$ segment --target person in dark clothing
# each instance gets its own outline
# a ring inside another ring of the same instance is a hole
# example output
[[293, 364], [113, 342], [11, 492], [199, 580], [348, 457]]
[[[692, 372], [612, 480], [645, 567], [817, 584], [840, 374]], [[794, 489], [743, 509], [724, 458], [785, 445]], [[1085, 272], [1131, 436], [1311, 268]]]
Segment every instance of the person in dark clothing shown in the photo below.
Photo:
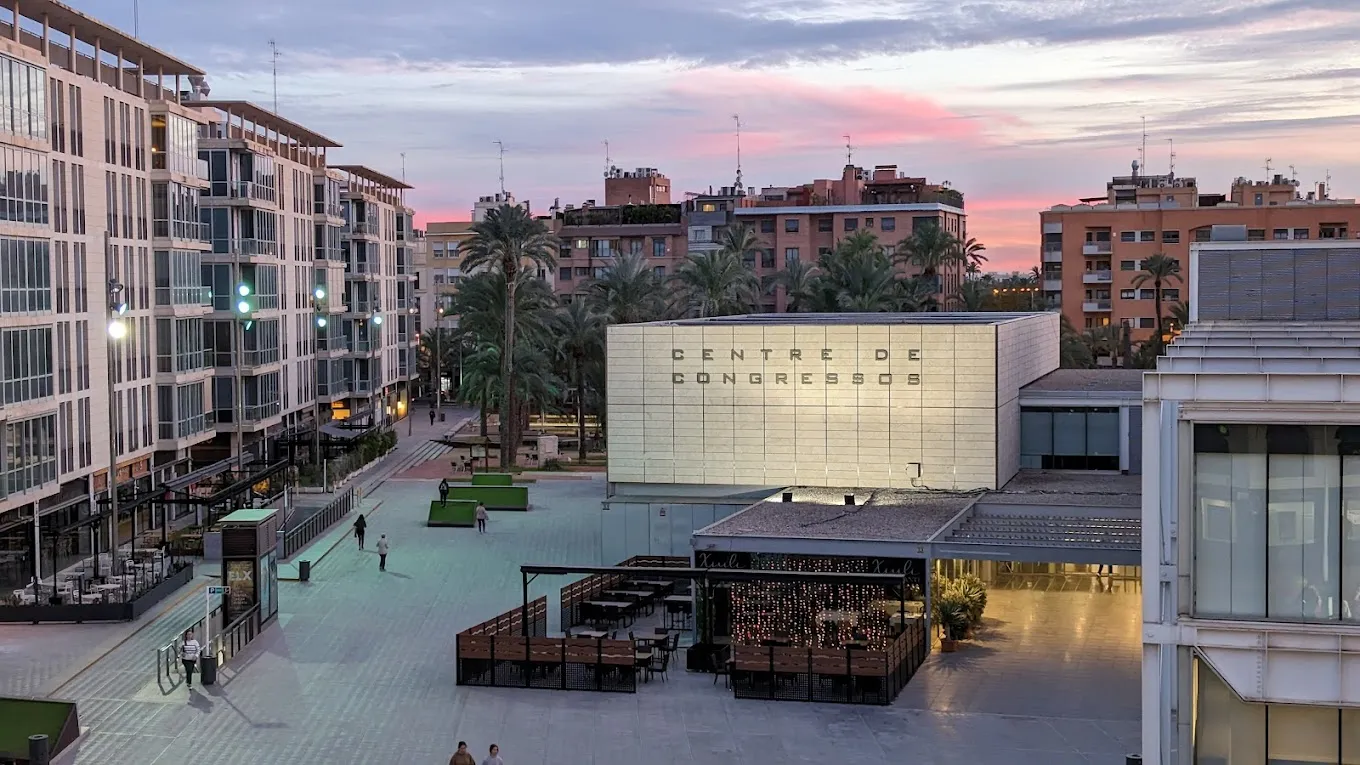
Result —
[[436, 410], [432, 407], [429, 411], [430, 426], [432, 426], [435, 424], [436, 416]]
[[354, 523], [354, 534], [357, 540], [359, 549], [364, 549], [365, 534], [367, 523], [363, 514], [360, 514]]
[[459, 741], [457, 750], [450, 760], [449, 765], [476, 765], [475, 759], [467, 750], [467, 744], [463, 741]]

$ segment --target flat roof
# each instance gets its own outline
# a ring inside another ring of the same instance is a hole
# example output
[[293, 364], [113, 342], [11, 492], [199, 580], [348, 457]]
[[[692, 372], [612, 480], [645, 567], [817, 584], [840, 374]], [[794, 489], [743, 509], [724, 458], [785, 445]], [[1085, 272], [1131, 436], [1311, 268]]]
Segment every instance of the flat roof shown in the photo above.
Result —
[[400, 190], [406, 190], [414, 188], [397, 179], [362, 165], [330, 165], [335, 169], [372, 182], [385, 189]]
[[0, 0], [0, 6], [14, 13], [17, 4], [19, 15], [41, 23], [45, 15], [50, 27], [67, 36], [74, 30], [76, 38], [92, 45], [95, 39], [100, 40], [102, 51], [115, 54], [121, 48], [124, 60], [142, 66], [142, 76], [159, 74], [200, 76], [206, 74], [204, 70], [174, 57], [144, 42], [62, 3], [51, 0]]
[[966, 214], [963, 209], [939, 203], [903, 203], [899, 204], [812, 205], [796, 206], [740, 207], [733, 210], [734, 215], [741, 216], [817, 214], [850, 214], [906, 212], [950, 212], [962, 215]]
[[1057, 393], [1128, 393], [1141, 395], [1144, 371], [1135, 369], [1063, 369], [1055, 370], [1021, 388], [1021, 393], [1032, 392]]
[[205, 108], [214, 108], [242, 118], [256, 125], [289, 137], [302, 144], [318, 148], [339, 148], [342, 144], [248, 101], [219, 100], [189, 101], [190, 105]]
[[[858, 540], [927, 541], [977, 499], [977, 494], [871, 489], [845, 490], [800, 487], [791, 489], [795, 501], [785, 503], [779, 494], [754, 504], [702, 530], [703, 536], [746, 536]], [[843, 496], [853, 490], [859, 503], [852, 507], [843, 504]]]
[[475, 222], [469, 221], [451, 221], [435, 222], [433, 221], [426, 224], [426, 236], [429, 237], [445, 235], [454, 235], [470, 233]]
[[277, 509], [253, 508], [241, 508], [220, 519], [217, 523], [261, 523], [277, 513]]
[[1073, 506], [1123, 508], [1141, 508], [1142, 475], [1138, 474], [1125, 475], [1114, 471], [1071, 471], [1023, 469], [1000, 489], [985, 493], [978, 501], [978, 505], [997, 504], [1068, 505]]
[[992, 312], [922, 312], [918, 313], [808, 313], [754, 314], [701, 318], [692, 318], [651, 322], [645, 323], [639, 326], [747, 325], [777, 326], [782, 325], [994, 325], [1039, 316], [1047, 316], [1048, 312], [1016, 313]]

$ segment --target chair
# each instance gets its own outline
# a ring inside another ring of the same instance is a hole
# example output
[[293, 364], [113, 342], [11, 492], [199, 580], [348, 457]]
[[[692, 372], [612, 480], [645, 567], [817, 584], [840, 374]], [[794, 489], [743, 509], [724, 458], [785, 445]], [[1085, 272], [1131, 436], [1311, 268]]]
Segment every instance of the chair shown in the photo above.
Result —
[[670, 634], [665, 644], [664, 650], [669, 654], [674, 654], [678, 649], [678, 645], [680, 634], [677, 632]]
[[709, 653], [709, 658], [710, 666], [714, 676], [713, 684], [716, 685], [719, 676], [724, 676], [725, 687], [731, 689], [731, 666], [726, 656], [726, 650]]
[[649, 675], [661, 674], [663, 681], [667, 679], [667, 671], [670, 658], [670, 653], [667, 651], [653, 651], [651, 661], [648, 667], [648, 671]]

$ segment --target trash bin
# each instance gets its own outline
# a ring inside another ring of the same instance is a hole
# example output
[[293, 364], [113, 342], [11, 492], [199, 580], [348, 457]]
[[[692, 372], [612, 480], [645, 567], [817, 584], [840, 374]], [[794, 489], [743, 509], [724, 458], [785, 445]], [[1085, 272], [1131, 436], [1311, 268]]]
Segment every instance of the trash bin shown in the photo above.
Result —
[[446, 420], [446, 413], [445, 413], [441, 411], [439, 415], [439, 420], [442, 422]]
[[1142, 758], [1140, 754], [1128, 754], [1126, 757], [1125, 765], [1142, 765]]
[[309, 560], [300, 560], [298, 564], [299, 581], [306, 582], [310, 580], [310, 574], [311, 564]]
[[217, 657], [214, 655], [205, 654], [200, 657], [200, 681], [203, 686], [214, 685], [216, 681], [217, 663]]
[[28, 762], [32, 765], [49, 765], [50, 761], [50, 744], [48, 735], [38, 734], [28, 736]]

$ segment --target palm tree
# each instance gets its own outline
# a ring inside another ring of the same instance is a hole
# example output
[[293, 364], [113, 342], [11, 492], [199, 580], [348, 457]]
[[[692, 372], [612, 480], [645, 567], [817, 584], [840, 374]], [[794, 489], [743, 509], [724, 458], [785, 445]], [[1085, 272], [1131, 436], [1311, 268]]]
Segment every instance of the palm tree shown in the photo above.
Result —
[[971, 268], [972, 273], [980, 270], [981, 264], [988, 261], [988, 258], [982, 254], [987, 248], [975, 238], [970, 238], [959, 244], [960, 251], [967, 268]]
[[491, 345], [474, 346], [472, 351], [463, 358], [460, 379], [460, 385], [456, 393], [458, 400], [479, 406], [480, 434], [483, 439], [488, 435], [487, 423], [488, 413], [496, 402], [500, 385], [500, 358], [498, 349]]
[[951, 298], [957, 307], [961, 310], [971, 312], [985, 311], [985, 304], [991, 296], [991, 288], [988, 281], [981, 279], [968, 279], [961, 284], [958, 293]]
[[781, 286], [785, 291], [787, 311], [793, 313], [815, 311], [817, 283], [820, 273], [815, 265], [801, 260], [785, 263], [784, 269], [765, 277], [766, 293], [772, 293]]
[[1081, 335], [1066, 316], [1062, 316], [1061, 320], [1060, 341], [1060, 364], [1062, 368], [1088, 369], [1094, 367], [1094, 361], [1091, 350]]
[[1162, 308], [1162, 285], [1170, 281], [1180, 281], [1180, 265], [1179, 260], [1168, 256], [1163, 253], [1154, 253], [1143, 262], [1142, 271], [1133, 277], [1132, 286], [1139, 287], [1149, 281], [1153, 284], [1156, 321], [1156, 342], [1162, 345], [1165, 334], [1165, 321]]
[[933, 281], [928, 281], [922, 277], [912, 277], [898, 281], [899, 299], [900, 309], [907, 312], [924, 312], [938, 309], [938, 303], [934, 297], [937, 285]]
[[897, 258], [911, 265], [921, 268], [921, 276], [925, 281], [934, 283], [933, 295], [941, 291], [938, 276], [942, 270], [965, 259], [958, 239], [937, 224], [922, 226], [897, 246]]
[[555, 316], [554, 326], [557, 334], [557, 349], [569, 367], [569, 374], [576, 391], [576, 408], [579, 458], [583, 463], [587, 455], [585, 418], [588, 375], [588, 366], [591, 360], [603, 357], [605, 352], [605, 317], [582, 301], [575, 301], [559, 309]]
[[719, 249], [735, 254], [741, 263], [752, 262], [759, 256], [763, 246], [756, 232], [744, 223], [735, 223], [722, 229], [718, 239]]
[[589, 282], [586, 287], [586, 299], [594, 310], [605, 317], [612, 324], [624, 324], [645, 322], [664, 318], [666, 311], [663, 282], [642, 254], [627, 254], [618, 256], [613, 263], [605, 267], [599, 276]]
[[759, 303], [759, 282], [753, 271], [745, 266], [738, 251], [725, 247], [720, 250], [707, 253], [690, 253], [680, 265], [673, 279], [679, 290], [678, 299], [687, 313], [701, 318], [748, 313]]
[[1170, 307], [1170, 323], [1168, 328], [1174, 332], [1182, 331], [1190, 322], [1190, 309], [1187, 301], [1181, 301]]
[[442, 379], [436, 380], [435, 370], [439, 369], [441, 379], [446, 375], [453, 379], [457, 379], [458, 353], [459, 340], [454, 330], [434, 327], [425, 330], [421, 335], [417, 359], [418, 378], [430, 380], [431, 407], [435, 399], [433, 391], [442, 390]]
[[[501, 361], [502, 393], [505, 403], [503, 411], [515, 412], [513, 363], [515, 359], [516, 293], [522, 281], [518, 278], [524, 267], [553, 269], [559, 244], [544, 222], [533, 218], [524, 206], [505, 204], [488, 211], [485, 219], [472, 225], [472, 236], [465, 244], [466, 255], [460, 265], [465, 273], [475, 273], [479, 268], [501, 272], [505, 280], [503, 335]], [[511, 415], [500, 417], [501, 468], [513, 467], [517, 460], [517, 441]]]
[[1112, 367], [1115, 359], [1119, 356], [1121, 348], [1121, 338], [1118, 329], [1110, 324], [1089, 329], [1084, 334], [1085, 342], [1092, 356], [1097, 359], [1106, 357], [1110, 358]]

